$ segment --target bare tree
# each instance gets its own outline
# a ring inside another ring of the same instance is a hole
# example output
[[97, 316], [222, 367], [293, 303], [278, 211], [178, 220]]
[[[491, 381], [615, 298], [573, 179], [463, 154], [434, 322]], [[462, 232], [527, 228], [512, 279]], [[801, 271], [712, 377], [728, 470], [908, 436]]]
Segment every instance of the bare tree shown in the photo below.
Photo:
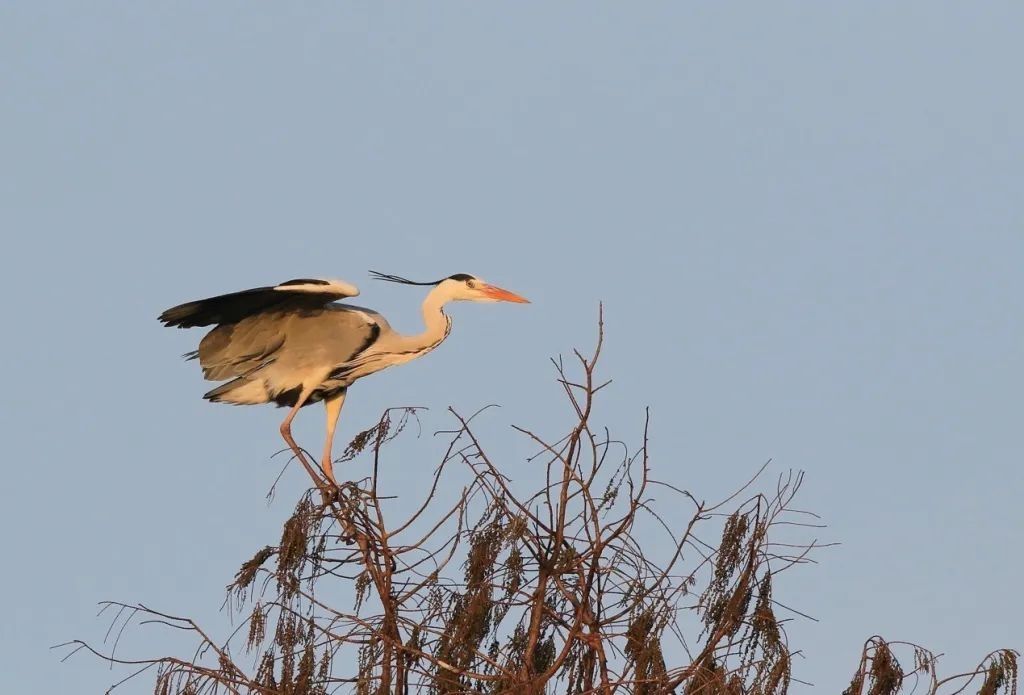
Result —
[[[342, 459], [372, 456], [372, 476], [343, 484], [338, 491], [313, 489], [302, 496], [276, 544], [259, 549], [240, 569], [228, 588], [230, 608], [241, 618], [239, 627], [224, 638], [214, 638], [196, 622], [138, 605], [113, 603], [112, 634], [120, 635], [127, 626], [148, 621], [194, 633], [197, 648], [189, 655], [130, 660], [80, 641], [69, 643], [72, 653], [85, 649], [111, 662], [136, 667], [117, 685], [150, 673], [158, 695], [238, 693], [269, 695], [453, 693], [686, 693], [786, 693], [794, 677], [785, 624], [799, 613], [773, 599], [773, 587], [788, 569], [809, 562], [822, 544], [811, 536], [821, 525], [816, 515], [793, 506], [803, 475], [787, 471], [761, 492], [766, 466], [727, 499], [710, 503], [653, 476], [645, 425], [639, 445], [631, 449], [593, 422], [595, 402], [607, 384], [596, 376], [604, 336], [602, 322], [592, 356], [575, 352], [572, 367], [560, 360], [553, 362], [573, 423], [561, 438], [516, 427], [536, 448], [535, 462], [545, 466], [545, 481], [539, 490], [524, 492], [489, 453], [475, 432], [474, 419], [455, 412], [447, 449], [429, 489], [414, 509], [384, 495], [385, 446], [417, 416], [413, 409], [392, 410], [351, 442]], [[971, 672], [939, 679], [935, 655], [918, 646], [873, 638], [867, 642], [846, 695], [939, 692], [1017, 693], [1017, 652], [995, 651]], [[912, 666], [904, 668], [893, 653], [904, 648], [912, 655]], [[352, 591], [351, 608], [337, 600], [339, 586]], [[653, 491], [676, 498], [654, 508]]]

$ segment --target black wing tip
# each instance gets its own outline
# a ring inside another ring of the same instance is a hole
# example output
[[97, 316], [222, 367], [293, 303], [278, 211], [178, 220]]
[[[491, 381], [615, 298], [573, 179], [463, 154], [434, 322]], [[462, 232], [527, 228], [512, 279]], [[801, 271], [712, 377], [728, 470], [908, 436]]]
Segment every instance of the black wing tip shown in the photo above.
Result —
[[173, 307], [164, 311], [158, 316], [158, 320], [166, 327], [188, 327], [187, 320], [194, 312], [194, 308], [191, 303]]

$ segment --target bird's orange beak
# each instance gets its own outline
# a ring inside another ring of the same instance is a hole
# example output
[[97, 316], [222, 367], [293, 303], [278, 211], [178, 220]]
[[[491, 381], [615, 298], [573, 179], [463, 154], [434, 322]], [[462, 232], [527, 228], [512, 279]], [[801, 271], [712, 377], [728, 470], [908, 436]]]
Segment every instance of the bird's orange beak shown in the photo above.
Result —
[[481, 292], [490, 298], [500, 301], [504, 301], [518, 303], [531, 303], [526, 298], [504, 289], [491, 285], [486, 285], [480, 288]]

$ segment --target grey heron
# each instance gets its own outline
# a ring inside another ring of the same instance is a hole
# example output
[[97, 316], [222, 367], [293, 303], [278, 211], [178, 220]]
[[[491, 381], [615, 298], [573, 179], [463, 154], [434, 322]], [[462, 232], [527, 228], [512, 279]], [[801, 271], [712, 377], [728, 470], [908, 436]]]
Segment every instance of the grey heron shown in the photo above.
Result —
[[527, 303], [527, 299], [468, 274], [457, 274], [432, 282], [416, 282], [397, 276], [370, 271], [376, 279], [410, 285], [432, 286], [421, 306], [425, 329], [417, 335], [400, 335], [377, 311], [336, 301], [359, 295], [357, 287], [339, 280], [299, 279], [185, 303], [163, 311], [159, 319], [165, 326], [184, 328], [216, 326], [203, 337], [196, 351], [185, 354], [188, 359], [198, 358], [206, 380], [225, 382], [203, 395], [209, 401], [243, 405], [273, 402], [290, 410], [280, 426], [280, 434], [319, 487], [323, 483], [292, 437], [291, 424], [301, 407], [323, 400], [326, 408], [326, 432], [321, 469], [332, 485], [336, 485], [332, 464], [333, 439], [348, 387], [358, 379], [391, 366], [407, 362], [434, 350], [451, 332], [451, 320], [443, 311], [447, 302], [458, 301]]

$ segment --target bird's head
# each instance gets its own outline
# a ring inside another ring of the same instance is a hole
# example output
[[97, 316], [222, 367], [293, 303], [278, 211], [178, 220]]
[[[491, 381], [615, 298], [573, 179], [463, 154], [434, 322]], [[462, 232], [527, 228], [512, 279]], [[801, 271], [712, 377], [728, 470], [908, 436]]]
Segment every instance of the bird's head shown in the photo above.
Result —
[[434, 286], [433, 294], [439, 294], [443, 302], [452, 301], [495, 302], [500, 301], [519, 303], [530, 303], [527, 299], [512, 292], [488, 283], [478, 277], [463, 273], [458, 273], [434, 282], [414, 282], [398, 276], [379, 273], [371, 271], [372, 275], [377, 279], [411, 285]]
[[488, 283], [477, 277], [468, 274], [460, 273], [447, 277], [438, 284], [438, 288], [455, 301], [495, 302], [500, 301], [519, 303], [530, 303], [527, 299], [512, 292]]

